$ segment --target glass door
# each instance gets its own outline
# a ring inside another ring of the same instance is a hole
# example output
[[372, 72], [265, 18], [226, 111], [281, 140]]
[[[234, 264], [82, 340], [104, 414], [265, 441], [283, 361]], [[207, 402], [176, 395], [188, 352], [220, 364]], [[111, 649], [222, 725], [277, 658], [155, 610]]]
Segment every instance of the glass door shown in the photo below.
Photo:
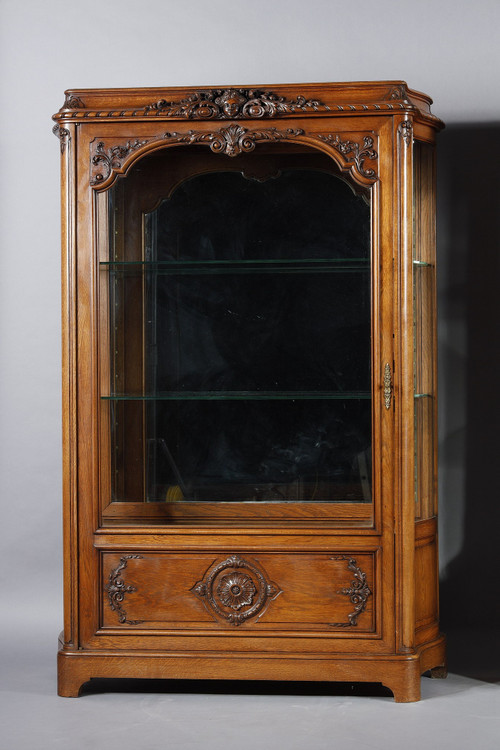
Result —
[[306, 517], [335, 504], [370, 504], [372, 497], [371, 299], [371, 240], [370, 193], [347, 183], [327, 157], [305, 154], [273, 156], [273, 168], [255, 173], [250, 155], [237, 160], [213, 154], [179, 172], [180, 157], [168, 153], [145, 158], [105, 194], [108, 229], [101, 244], [101, 303], [106, 309], [103, 337], [109, 358], [108, 389], [101, 394], [110, 451], [110, 500], [115, 503], [157, 504], [169, 515], [182, 516], [182, 508], [197, 506], [200, 516], [218, 506], [237, 518], [243, 504], [252, 506], [252, 517], [275, 515]]

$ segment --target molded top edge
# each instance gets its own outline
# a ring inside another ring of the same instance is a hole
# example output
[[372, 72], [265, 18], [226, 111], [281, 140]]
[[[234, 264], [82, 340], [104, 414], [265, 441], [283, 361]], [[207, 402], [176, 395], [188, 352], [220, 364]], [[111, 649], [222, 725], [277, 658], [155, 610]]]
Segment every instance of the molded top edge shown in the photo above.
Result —
[[249, 86], [234, 85], [211, 87], [180, 87], [72, 89], [66, 90], [64, 104], [53, 119], [79, 121], [86, 119], [149, 118], [169, 119], [262, 119], [278, 117], [299, 117], [305, 114], [318, 116], [359, 113], [382, 114], [413, 112], [437, 128], [442, 126], [441, 121], [431, 113], [432, 99], [423, 93], [410, 89], [403, 80], [365, 82], [272, 84]]

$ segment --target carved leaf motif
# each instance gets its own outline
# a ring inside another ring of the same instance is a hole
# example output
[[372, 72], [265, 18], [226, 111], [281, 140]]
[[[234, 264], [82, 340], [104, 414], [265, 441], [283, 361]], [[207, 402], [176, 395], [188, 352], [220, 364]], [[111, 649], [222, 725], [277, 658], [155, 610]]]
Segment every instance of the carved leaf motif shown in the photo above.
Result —
[[358, 142], [347, 140], [343, 142], [339, 134], [332, 134], [324, 135], [320, 134], [316, 137], [331, 146], [343, 156], [347, 163], [355, 166], [361, 175], [371, 179], [376, 178], [376, 173], [374, 169], [364, 167], [365, 160], [375, 160], [379, 157], [377, 151], [373, 148], [374, 142], [373, 137], [368, 135], [364, 135], [362, 147]]
[[149, 141], [136, 139], [135, 141], [129, 141], [122, 145], [116, 145], [106, 149], [105, 144], [102, 140], [98, 142], [93, 156], [91, 162], [94, 168], [97, 168], [101, 171], [95, 171], [91, 179], [91, 185], [97, 185], [104, 181], [110, 176], [112, 171], [121, 168], [123, 160], [133, 151], [145, 145]]
[[58, 137], [60, 141], [60, 146], [61, 154], [63, 154], [67, 143], [70, 139], [70, 132], [68, 129], [60, 127], [59, 124], [53, 125], [52, 132]]
[[120, 563], [115, 569], [110, 572], [108, 583], [104, 589], [108, 595], [108, 599], [111, 610], [117, 613], [119, 622], [123, 624], [135, 625], [141, 623], [141, 620], [128, 620], [125, 611], [122, 606], [126, 594], [135, 592], [137, 590], [135, 586], [127, 585], [121, 576], [122, 571], [126, 568], [128, 560], [133, 559], [142, 559], [142, 555], [128, 555], [120, 557]]
[[273, 128], [257, 131], [250, 131], [238, 125], [234, 124], [225, 128], [221, 128], [217, 131], [211, 132], [190, 131], [185, 134], [168, 132], [164, 134], [163, 139], [173, 142], [190, 144], [199, 143], [206, 143], [214, 153], [222, 153], [233, 158], [243, 152], [249, 152], [254, 150], [256, 142], [266, 140], [279, 141], [293, 138], [303, 135], [304, 131], [297, 129], [288, 129], [281, 131]]
[[78, 97], [74, 96], [70, 94], [66, 94], [64, 103], [62, 109], [81, 109], [85, 108], [83, 101]]
[[355, 559], [345, 557], [343, 555], [332, 559], [339, 560], [347, 560], [348, 563], [347, 568], [354, 573], [354, 579], [349, 587], [344, 588], [337, 592], [337, 593], [349, 596], [351, 602], [354, 606], [354, 611], [348, 614], [348, 623], [331, 623], [331, 627], [346, 627], [357, 626], [358, 617], [365, 611], [368, 598], [372, 593], [366, 582], [366, 574], [359, 568]]
[[399, 130], [406, 145], [408, 146], [411, 144], [413, 137], [413, 126], [411, 120], [405, 120], [399, 125]]

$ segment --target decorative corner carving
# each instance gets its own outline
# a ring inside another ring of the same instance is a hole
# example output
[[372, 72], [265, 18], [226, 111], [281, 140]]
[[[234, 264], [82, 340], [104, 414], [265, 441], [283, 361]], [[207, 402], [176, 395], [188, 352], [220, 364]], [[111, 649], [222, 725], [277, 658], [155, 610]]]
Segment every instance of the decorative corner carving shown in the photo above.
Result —
[[348, 614], [348, 622], [336, 623], [329, 623], [333, 627], [340, 627], [344, 628], [357, 626], [358, 617], [365, 611], [368, 598], [372, 593], [366, 582], [366, 574], [359, 568], [355, 559], [342, 555], [332, 558], [335, 560], [346, 560], [348, 569], [354, 573], [354, 579], [351, 583], [350, 587], [344, 588], [337, 592], [337, 593], [349, 596], [351, 602], [354, 606], [354, 611]]
[[233, 626], [239, 626], [251, 618], [261, 614], [268, 602], [276, 598], [282, 592], [274, 583], [268, 580], [264, 571], [254, 563], [233, 554], [225, 560], [209, 568], [206, 572], [203, 579], [194, 585], [191, 591], [201, 599], [209, 612], [215, 615]]
[[67, 143], [68, 143], [71, 137], [68, 129], [59, 126], [61, 125], [57, 124], [53, 126], [52, 131], [57, 138], [58, 136], [60, 143], [60, 148], [61, 154], [63, 154]]
[[82, 100], [78, 97], [74, 96], [70, 94], [66, 94], [64, 103], [61, 109], [84, 109], [85, 105]]
[[253, 89], [235, 88], [228, 89], [214, 89], [195, 92], [179, 102], [168, 102], [162, 99], [147, 105], [144, 110], [145, 113], [152, 112], [170, 117], [184, 117], [190, 119], [238, 119], [242, 118], [255, 119], [276, 117], [297, 112], [308, 112], [321, 110], [328, 111], [329, 107], [318, 100], [307, 99], [300, 94], [293, 100], [287, 99], [272, 92]]
[[163, 139], [172, 142], [190, 144], [207, 144], [214, 153], [219, 153], [234, 157], [244, 152], [249, 152], [254, 150], [256, 142], [266, 140], [275, 141], [291, 139], [304, 134], [304, 130], [296, 129], [287, 129], [279, 132], [275, 127], [258, 131], [250, 131], [238, 125], [234, 124], [227, 127], [222, 127], [218, 131], [208, 132], [190, 130], [186, 134], [168, 132], [163, 135]]
[[399, 124], [399, 131], [407, 147], [412, 143], [413, 137], [413, 126], [411, 120], [406, 120]]
[[124, 600], [125, 594], [132, 593], [137, 590], [135, 586], [130, 585], [126, 585], [121, 575], [122, 571], [126, 568], [128, 560], [133, 559], [143, 559], [143, 555], [133, 554], [120, 557], [120, 564], [110, 572], [108, 583], [104, 589], [108, 595], [108, 599], [111, 610], [117, 613], [120, 624], [138, 625], [143, 620], [127, 620], [126, 611], [121, 607]]
[[401, 101], [406, 105], [413, 107], [408, 97], [408, 91], [406, 85], [400, 85], [402, 86], [395, 87], [390, 90], [389, 94], [386, 98], [390, 100], [397, 100]]
[[113, 170], [120, 169], [125, 158], [133, 151], [148, 143], [148, 140], [141, 140], [136, 139], [135, 141], [128, 141], [123, 145], [117, 145], [106, 148], [104, 141], [98, 141], [95, 146], [95, 151], [91, 158], [92, 173], [91, 175], [90, 184], [94, 186], [106, 181], [111, 174]]
[[376, 179], [377, 175], [373, 167], [365, 168], [364, 164], [366, 159], [373, 160], [378, 160], [378, 152], [373, 148], [374, 142], [373, 137], [368, 135], [364, 136], [362, 145], [354, 141], [348, 140], [342, 141], [340, 135], [336, 134], [327, 134], [329, 135], [318, 134], [317, 138], [331, 146], [342, 155], [348, 165], [355, 166], [360, 174], [365, 177], [371, 179]]

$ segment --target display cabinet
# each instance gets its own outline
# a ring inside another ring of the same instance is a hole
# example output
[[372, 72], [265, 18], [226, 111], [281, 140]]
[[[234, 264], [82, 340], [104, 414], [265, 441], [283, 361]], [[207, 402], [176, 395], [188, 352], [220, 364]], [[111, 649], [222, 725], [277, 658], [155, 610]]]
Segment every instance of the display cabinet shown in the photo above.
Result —
[[380, 682], [391, 689], [397, 701], [418, 701], [422, 672], [445, 675], [445, 648], [438, 624], [436, 489], [435, 240], [434, 139], [442, 124], [430, 111], [430, 99], [397, 81], [371, 83], [282, 85], [256, 87], [71, 90], [55, 118], [62, 158], [64, 497], [65, 616], [59, 651], [59, 693], [75, 697], [84, 682], [97, 677], [357, 681]]

